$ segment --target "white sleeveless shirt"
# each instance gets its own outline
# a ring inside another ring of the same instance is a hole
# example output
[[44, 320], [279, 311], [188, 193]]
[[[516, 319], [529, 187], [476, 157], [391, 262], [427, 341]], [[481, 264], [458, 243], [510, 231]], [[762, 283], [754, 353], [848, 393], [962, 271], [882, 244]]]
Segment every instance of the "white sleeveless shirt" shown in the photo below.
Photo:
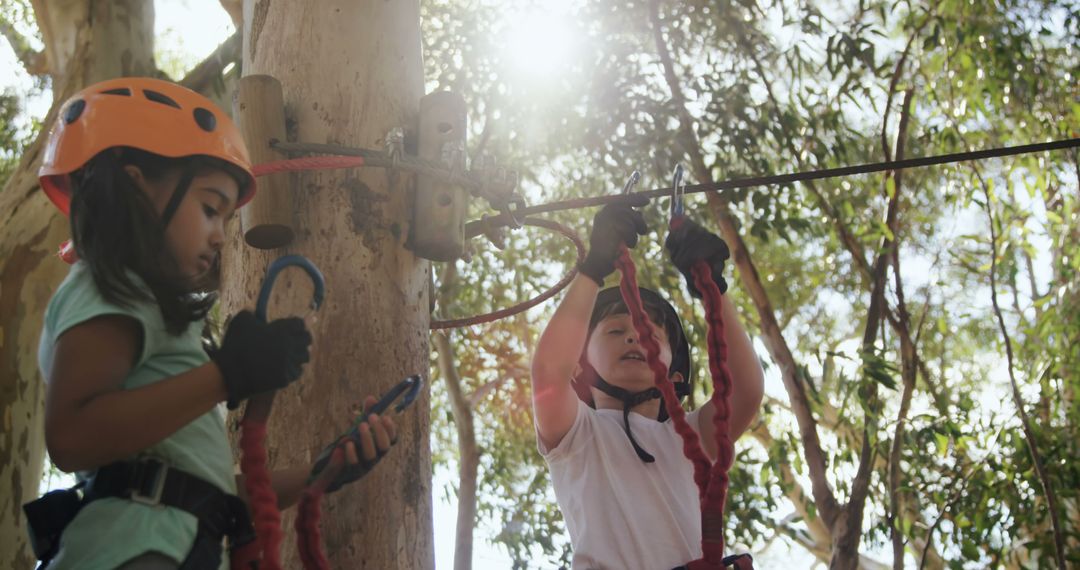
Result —
[[[661, 423], [636, 413], [630, 413], [630, 427], [640, 446], [656, 458], [655, 463], [646, 464], [638, 457], [624, 431], [622, 410], [595, 410], [580, 401], [573, 426], [555, 449], [547, 450], [538, 436], [538, 449], [548, 464], [557, 500], [569, 530], [573, 550], [572, 569], [577, 570], [669, 570], [701, 557], [701, 526], [698, 490], [693, 480], [693, 465], [682, 453], [682, 441], [670, 420]], [[690, 426], [697, 427], [697, 411], [686, 416]]]

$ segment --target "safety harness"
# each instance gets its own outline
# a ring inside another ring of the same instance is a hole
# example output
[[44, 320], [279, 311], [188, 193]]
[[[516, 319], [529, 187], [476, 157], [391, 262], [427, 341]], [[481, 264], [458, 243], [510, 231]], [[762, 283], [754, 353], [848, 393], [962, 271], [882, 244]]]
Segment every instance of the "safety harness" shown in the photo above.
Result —
[[193, 547], [179, 568], [185, 570], [216, 568], [222, 556], [222, 539], [227, 536], [233, 548], [252, 542], [255, 536], [246, 505], [237, 496], [229, 494], [201, 478], [151, 458], [141, 460], [117, 462], [98, 469], [92, 476], [69, 489], [53, 491], [23, 506], [29, 525], [32, 549], [41, 562], [40, 569], [46, 568], [59, 550], [60, 536], [66, 527], [87, 504], [103, 498], [121, 498], [154, 507], [163, 506], [180, 509], [194, 516], [198, 522], [197, 536]]

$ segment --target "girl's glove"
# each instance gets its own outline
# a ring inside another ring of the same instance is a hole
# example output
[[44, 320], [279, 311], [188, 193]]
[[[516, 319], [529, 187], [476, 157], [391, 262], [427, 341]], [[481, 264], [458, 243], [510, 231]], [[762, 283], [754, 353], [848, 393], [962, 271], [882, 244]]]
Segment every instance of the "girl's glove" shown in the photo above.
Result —
[[221, 347], [211, 352], [211, 358], [221, 370], [228, 394], [228, 407], [233, 410], [244, 400], [256, 394], [282, 388], [299, 378], [302, 373], [302, 366], [310, 360], [309, 348], [312, 338], [302, 319], [296, 317], [279, 319], [266, 323], [259, 321], [251, 311], [242, 311], [234, 316], [229, 323]]
[[614, 262], [619, 252], [620, 245], [624, 244], [629, 248], [636, 247], [639, 235], [644, 235], [648, 229], [641, 212], [633, 208], [647, 205], [648, 201], [646, 197], [636, 197], [626, 202], [607, 204], [595, 215], [590, 240], [590, 249], [586, 258], [579, 266], [579, 271], [602, 286], [605, 278], [614, 271]]
[[694, 298], [701, 298], [701, 294], [695, 286], [691, 270], [697, 262], [703, 260], [711, 267], [713, 279], [722, 293], [726, 292], [727, 284], [723, 276], [723, 264], [730, 256], [729, 248], [721, 238], [689, 219], [684, 218], [670, 231], [665, 243], [665, 247], [669, 254], [673, 263], [685, 278], [689, 292]]

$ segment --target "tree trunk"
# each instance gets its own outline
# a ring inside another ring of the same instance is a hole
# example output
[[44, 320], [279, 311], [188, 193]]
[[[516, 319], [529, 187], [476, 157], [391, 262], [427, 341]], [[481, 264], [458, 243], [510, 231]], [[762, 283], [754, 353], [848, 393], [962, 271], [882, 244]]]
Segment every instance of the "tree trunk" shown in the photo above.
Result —
[[35, 18], [44, 40], [47, 72], [52, 81], [54, 104], [44, 122], [45, 128], [20, 159], [19, 165], [0, 193], [0, 411], [0, 568], [32, 568], [34, 564], [21, 505], [37, 496], [45, 454], [43, 413], [44, 389], [37, 366], [37, 349], [44, 311], [52, 294], [68, 271], [68, 266], [54, 256], [57, 246], [68, 237], [67, 223], [39, 189], [37, 178], [45, 137], [57, 111], [57, 105], [75, 91], [92, 82], [122, 75], [151, 75], [155, 73], [153, 54], [153, 2], [130, 0], [97, 3], [84, 0], [49, 2], [34, 1]]
[[[321, 268], [327, 280], [327, 298], [321, 310], [309, 324], [314, 337], [313, 357], [301, 380], [279, 395], [269, 427], [269, 454], [274, 468], [308, 461], [349, 424], [351, 406], [370, 394], [378, 395], [410, 373], [423, 373], [429, 368], [428, 264], [404, 248], [411, 204], [406, 192], [412, 178], [402, 173], [391, 176], [381, 168], [294, 174], [293, 214], [296, 237], [288, 251], [258, 251], [243, 245], [237, 223], [224, 260], [223, 316], [252, 305], [269, 261], [287, 252], [305, 255]], [[343, 0], [280, 2], [245, 0], [243, 7], [243, 74], [269, 74], [282, 83], [291, 139], [380, 149], [390, 128], [411, 126], [417, 117], [422, 85], [418, 3]], [[413, 407], [397, 418], [399, 441], [387, 457], [362, 480], [324, 499], [322, 529], [331, 568], [433, 568], [429, 402], [426, 390]], [[288, 271], [281, 276], [270, 314], [301, 313], [311, 295], [306, 277]], [[286, 541], [285, 567], [298, 567], [293, 541]], [[285, 519], [291, 533], [292, 512]], [[247, 141], [252, 147], [268, 141]]]
[[469, 398], [465, 395], [455, 361], [453, 347], [448, 334], [437, 331], [433, 336], [438, 354], [438, 363], [442, 377], [445, 379], [458, 436], [459, 466], [458, 508], [455, 535], [454, 570], [471, 570], [474, 536], [474, 529], [476, 525], [478, 478], [480, 454], [476, 439], [474, 423], [474, 415]]

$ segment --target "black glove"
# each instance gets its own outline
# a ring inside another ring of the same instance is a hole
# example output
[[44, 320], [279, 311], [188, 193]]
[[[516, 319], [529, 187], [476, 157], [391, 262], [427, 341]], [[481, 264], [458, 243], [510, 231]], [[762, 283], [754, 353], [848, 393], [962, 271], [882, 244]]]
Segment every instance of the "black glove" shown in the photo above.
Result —
[[256, 394], [282, 388], [299, 378], [302, 372], [302, 365], [310, 360], [309, 349], [312, 339], [302, 319], [294, 317], [280, 319], [265, 323], [256, 318], [251, 311], [242, 311], [234, 316], [228, 325], [221, 347], [211, 352], [211, 358], [221, 370], [228, 394], [228, 408], [234, 409], [244, 400]]
[[602, 286], [605, 277], [614, 271], [614, 262], [619, 252], [620, 245], [624, 244], [629, 248], [636, 247], [639, 235], [644, 235], [648, 229], [641, 212], [632, 208], [647, 205], [648, 199], [642, 196], [636, 196], [623, 202], [606, 205], [595, 215], [590, 240], [590, 249], [586, 258], [579, 266], [579, 271]]
[[723, 276], [723, 264], [730, 256], [729, 248], [722, 239], [691, 220], [684, 218], [679, 226], [669, 232], [665, 245], [673, 263], [685, 278], [689, 292], [694, 298], [701, 298], [701, 293], [694, 285], [692, 268], [698, 261], [703, 260], [711, 267], [713, 279], [722, 293], [726, 292], [727, 284]]

